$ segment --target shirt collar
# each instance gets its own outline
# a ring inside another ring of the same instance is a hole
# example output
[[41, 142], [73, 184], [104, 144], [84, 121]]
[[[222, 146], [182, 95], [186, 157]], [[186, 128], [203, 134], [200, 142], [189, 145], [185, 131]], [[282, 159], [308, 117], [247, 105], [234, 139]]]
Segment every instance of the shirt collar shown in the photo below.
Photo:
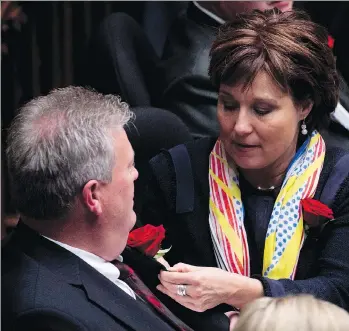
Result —
[[[113, 265], [109, 262], [102, 258], [92, 253], [82, 249], [74, 247], [56, 240], [43, 236], [44, 237], [49, 240], [66, 249], [80, 258], [85, 262], [95, 269], [104, 274], [110, 274], [110, 273], [114, 274], [114, 277], [119, 278], [120, 274], [119, 270]], [[124, 261], [121, 255], [117, 258], [120, 262]]]

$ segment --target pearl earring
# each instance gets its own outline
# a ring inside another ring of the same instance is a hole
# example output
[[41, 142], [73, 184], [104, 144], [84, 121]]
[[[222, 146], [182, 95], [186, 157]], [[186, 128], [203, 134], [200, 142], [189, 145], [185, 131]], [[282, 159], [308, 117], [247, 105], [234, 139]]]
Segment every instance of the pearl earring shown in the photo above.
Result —
[[301, 126], [301, 132], [303, 135], [307, 135], [308, 132], [307, 129], [304, 119], [303, 122]]

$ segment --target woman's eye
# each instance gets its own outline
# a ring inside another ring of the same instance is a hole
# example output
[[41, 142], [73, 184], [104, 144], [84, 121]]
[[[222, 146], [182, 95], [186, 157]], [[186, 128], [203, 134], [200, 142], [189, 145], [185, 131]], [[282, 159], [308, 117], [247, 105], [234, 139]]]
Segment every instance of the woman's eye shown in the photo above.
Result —
[[271, 109], [261, 108], [256, 107], [255, 109], [254, 107], [254, 110], [257, 114], [262, 116], [265, 115], [269, 114], [272, 110]]
[[237, 107], [239, 106], [234, 103], [224, 102], [223, 105], [224, 109], [227, 110], [233, 110], [239, 108]]

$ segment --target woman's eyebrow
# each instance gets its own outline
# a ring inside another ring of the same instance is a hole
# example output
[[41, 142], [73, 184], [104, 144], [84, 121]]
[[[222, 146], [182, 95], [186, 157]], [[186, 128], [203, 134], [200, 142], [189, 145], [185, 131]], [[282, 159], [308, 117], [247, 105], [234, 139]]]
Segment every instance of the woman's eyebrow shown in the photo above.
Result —
[[261, 98], [259, 97], [254, 99], [254, 102], [259, 103], [257, 102], [262, 103], [266, 103], [274, 106], [278, 106], [278, 104], [276, 100], [275, 99], [265, 98]]

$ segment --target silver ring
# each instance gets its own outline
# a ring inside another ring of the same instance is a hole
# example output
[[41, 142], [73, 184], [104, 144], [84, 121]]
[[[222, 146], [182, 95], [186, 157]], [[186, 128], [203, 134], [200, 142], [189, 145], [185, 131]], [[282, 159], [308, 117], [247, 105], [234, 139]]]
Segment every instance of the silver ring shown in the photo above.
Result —
[[186, 295], [186, 290], [187, 286], [185, 285], [180, 285], [182, 284], [178, 285], [177, 286], [177, 294], [180, 296], [186, 296], [187, 294]]

